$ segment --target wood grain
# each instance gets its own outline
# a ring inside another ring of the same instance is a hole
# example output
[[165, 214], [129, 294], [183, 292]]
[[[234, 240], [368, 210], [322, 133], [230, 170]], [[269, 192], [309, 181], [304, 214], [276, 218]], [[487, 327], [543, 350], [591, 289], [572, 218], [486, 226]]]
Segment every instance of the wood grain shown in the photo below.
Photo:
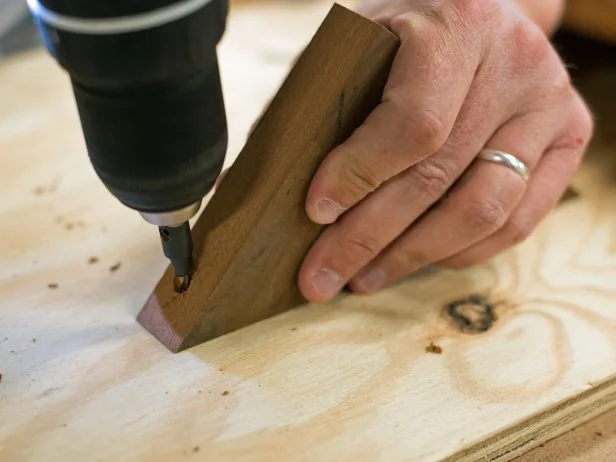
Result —
[[303, 258], [322, 228], [311, 222], [305, 211], [305, 199], [309, 184], [323, 158], [358, 127], [379, 102], [399, 42], [398, 38], [386, 29], [339, 5], [334, 5], [261, 119], [238, 158], [193, 228], [196, 258], [196, 269], [188, 292], [178, 294], [173, 289], [172, 268], [168, 268], [138, 318], [139, 322], [173, 352], [180, 351], [300, 305], [304, 300], [298, 291], [297, 276]]
[[[0, 65], [0, 222], [3, 226], [0, 259], [0, 461], [18, 462], [112, 461], [116, 462], [253, 461], [376, 461], [509, 460], [614, 404], [612, 395], [616, 372], [616, 172], [615, 102], [610, 91], [616, 72], [594, 71], [585, 83], [599, 127], [591, 149], [573, 184], [579, 196], [563, 203], [526, 242], [486, 264], [460, 272], [434, 270], [412, 278], [387, 291], [367, 297], [345, 296], [326, 306], [306, 305], [174, 355], [135, 322], [135, 316], [166, 266], [155, 230], [115, 201], [102, 186], [89, 166], [67, 78], [43, 52], [36, 52]], [[316, 6], [236, 10], [220, 52], [234, 146], [241, 147], [255, 117], [283, 80], [294, 53], [304, 47], [332, 5], [323, 2]], [[497, 319], [486, 332], [463, 334], [444, 312], [444, 305], [478, 293], [492, 303]], [[431, 342], [443, 349], [440, 355], [425, 351]]]

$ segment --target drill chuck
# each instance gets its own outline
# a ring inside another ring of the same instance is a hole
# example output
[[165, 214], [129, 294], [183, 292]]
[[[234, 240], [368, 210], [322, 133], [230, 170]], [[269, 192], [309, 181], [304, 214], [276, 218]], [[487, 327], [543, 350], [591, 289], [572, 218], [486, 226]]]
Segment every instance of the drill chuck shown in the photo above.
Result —
[[138, 211], [150, 222], [163, 226], [181, 226], [197, 211], [201, 200], [213, 187], [223, 165], [227, 146], [227, 126], [216, 49], [224, 32], [228, 10], [227, 0], [27, 0], [42, 38], [50, 53], [69, 74], [90, 160], [98, 176], [114, 196], [127, 206]]
[[201, 200], [211, 189], [222, 168], [227, 145], [226, 119], [216, 51], [216, 47], [224, 32], [228, 6], [226, 0], [110, 0], [100, 1], [66, 0], [28, 0], [46, 46], [58, 62], [70, 75], [87, 149], [95, 171], [112, 194], [130, 208], [147, 213], [162, 213], [184, 208]]

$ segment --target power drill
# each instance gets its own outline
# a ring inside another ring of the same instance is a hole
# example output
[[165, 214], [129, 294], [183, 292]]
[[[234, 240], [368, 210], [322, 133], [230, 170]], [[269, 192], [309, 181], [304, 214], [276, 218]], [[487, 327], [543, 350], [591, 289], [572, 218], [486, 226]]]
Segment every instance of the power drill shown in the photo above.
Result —
[[216, 48], [224, 33], [228, 11], [228, 0], [27, 0], [30, 10], [46, 48], [69, 75], [90, 160], [98, 176], [113, 195], [125, 205], [139, 212], [146, 221], [158, 226], [164, 253], [171, 262], [176, 274], [176, 291], [186, 291], [193, 270], [192, 239], [188, 220], [199, 211], [202, 199], [213, 187], [222, 169], [227, 148], [227, 125]]

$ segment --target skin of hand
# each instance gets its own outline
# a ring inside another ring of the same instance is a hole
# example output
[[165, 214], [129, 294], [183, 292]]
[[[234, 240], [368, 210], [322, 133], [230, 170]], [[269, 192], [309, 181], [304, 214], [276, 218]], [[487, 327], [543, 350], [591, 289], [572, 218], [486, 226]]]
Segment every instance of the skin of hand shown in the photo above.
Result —
[[[334, 298], [347, 283], [354, 292], [371, 293], [391, 285], [427, 265], [461, 269], [487, 260], [526, 239], [557, 203], [580, 162], [594, 129], [590, 112], [572, 84], [565, 66], [550, 42], [549, 33], [558, 21], [542, 10], [543, 17], [530, 18], [533, 1], [493, 0], [372, 0], [359, 12], [391, 29], [402, 40], [380, 104], [345, 142], [331, 152], [324, 160], [311, 183], [306, 200], [306, 212], [315, 223], [327, 225], [303, 262], [298, 279], [299, 288], [308, 301], [326, 302]], [[529, 182], [505, 166], [474, 158], [484, 147], [514, 154], [529, 167], [531, 174]]]

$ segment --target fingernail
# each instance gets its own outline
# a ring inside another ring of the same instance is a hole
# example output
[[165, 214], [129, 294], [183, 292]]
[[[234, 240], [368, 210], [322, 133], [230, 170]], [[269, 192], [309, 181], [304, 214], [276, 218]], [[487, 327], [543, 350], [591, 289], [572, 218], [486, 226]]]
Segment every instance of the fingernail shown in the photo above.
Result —
[[312, 284], [317, 293], [322, 296], [328, 298], [334, 297], [340, 291], [341, 277], [335, 272], [328, 269], [322, 269], [315, 274], [312, 279]]
[[336, 221], [336, 220], [346, 209], [336, 202], [330, 199], [326, 198], [322, 198], [317, 201], [316, 206], [316, 219], [317, 223], [322, 224], [330, 224]]
[[374, 268], [369, 271], [363, 275], [359, 278], [358, 282], [362, 289], [367, 292], [375, 292], [381, 289], [386, 283], [386, 274], [382, 269], [378, 268]]

